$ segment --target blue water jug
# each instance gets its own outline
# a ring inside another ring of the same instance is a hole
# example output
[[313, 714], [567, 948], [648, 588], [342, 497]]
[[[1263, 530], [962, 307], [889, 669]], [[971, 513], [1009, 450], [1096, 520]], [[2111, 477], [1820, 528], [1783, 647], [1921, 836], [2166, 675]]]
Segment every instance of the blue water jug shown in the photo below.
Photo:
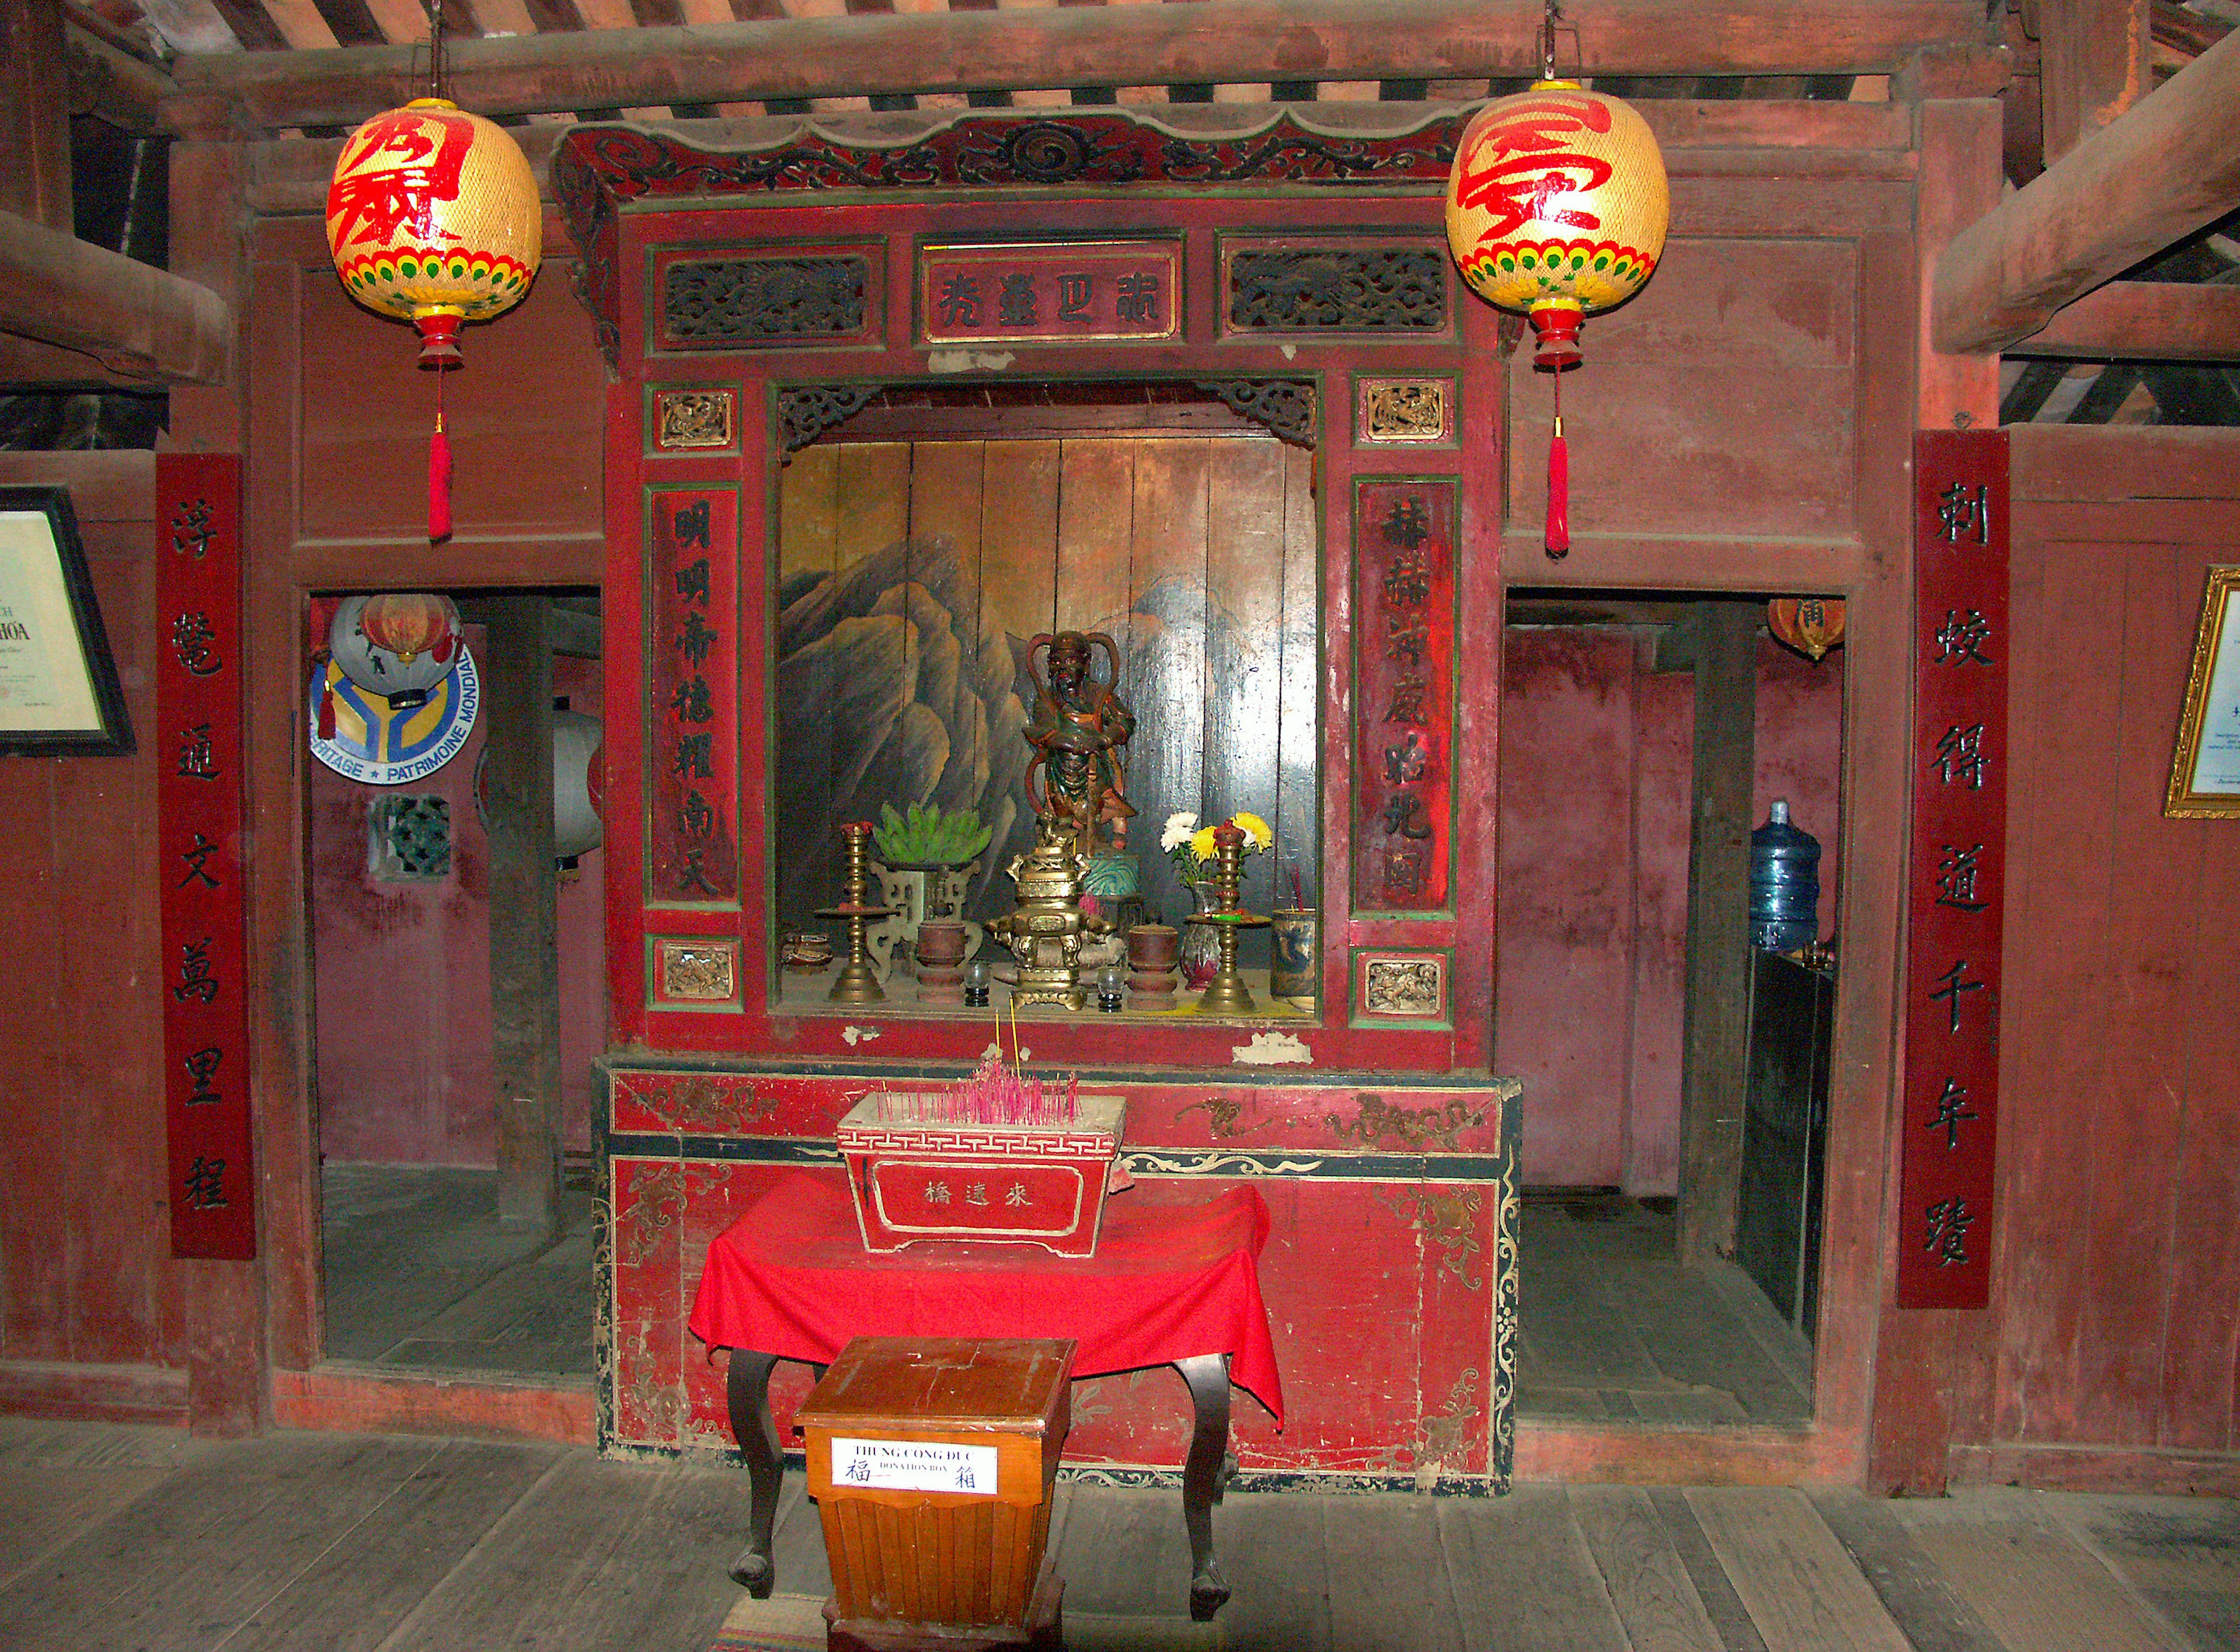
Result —
[[1769, 821], [1750, 834], [1750, 923], [1752, 944], [1777, 953], [1794, 953], [1817, 940], [1818, 861], [1822, 851], [1817, 839], [1790, 823], [1786, 800], [1775, 800], [1770, 805]]

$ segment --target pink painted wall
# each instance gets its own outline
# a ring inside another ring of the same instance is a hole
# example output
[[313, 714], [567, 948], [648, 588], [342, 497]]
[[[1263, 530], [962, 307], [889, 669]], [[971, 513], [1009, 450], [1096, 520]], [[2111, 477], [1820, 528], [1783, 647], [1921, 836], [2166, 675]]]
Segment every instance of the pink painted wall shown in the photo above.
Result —
[[[1494, 1067], [1525, 1082], [1524, 1179], [1536, 1184], [1613, 1185], [1642, 1196], [1677, 1192], [1693, 725], [1692, 676], [1651, 671], [1650, 634], [1617, 628], [1559, 627], [1505, 632], [1501, 802], [1500, 979]], [[1835, 912], [1842, 674], [1841, 651], [1817, 666], [1763, 639], [1760, 642], [1755, 818], [1763, 821], [1772, 797], [1787, 797], [1796, 823], [1822, 840], [1822, 932]]]
[[[479, 725], [458, 757], [415, 788], [449, 798], [454, 852], [450, 876], [437, 883], [376, 882], [368, 872], [367, 809], [380, 789], [351, 783], [313, 762], [310, 793], [316, 1031], [315, 1088], [322, 1155], [337, 1161], [490, 1166], [494, 1163], [494, 1102], [488, 948], [488, 847], [470, 790], [484, 732]], [[601, 852], [594, 849], [563, 876], [558, 899], [560, 1023], [566, 1145], [586, 1151], [597, 1078], [591, 1062], [606, 1047]], [[600, 716], [603, 683], [598, 663], [556, 657], [553, 688], [574, 710]], [[482, 648], [480, 627], [468, 628], [470, 649]]]

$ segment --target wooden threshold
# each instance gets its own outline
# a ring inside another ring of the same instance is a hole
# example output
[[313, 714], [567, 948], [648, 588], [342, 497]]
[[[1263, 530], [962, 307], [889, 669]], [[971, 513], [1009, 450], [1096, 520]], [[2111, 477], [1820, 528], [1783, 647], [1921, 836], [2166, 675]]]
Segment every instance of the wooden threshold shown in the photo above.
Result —
[[410, 1371], [330, 1361], [309, 1370], [273, 1369], [271, 1376], [273, 1422], [283, 1429], [546, 1441], [590, 1446], [596, 1441], [594, 1396], [590, 1380], [523, 1379], [495, 1374]]
[[1640, 1485], [1756, 1485], [1857, 1484], [1862, 1470], [1865, 1444], [1810, 1427], [1603, 1425], [1518, 1420], [1514, 1476], [1519, 1481], [1575, 1483], [1614, 1482]]

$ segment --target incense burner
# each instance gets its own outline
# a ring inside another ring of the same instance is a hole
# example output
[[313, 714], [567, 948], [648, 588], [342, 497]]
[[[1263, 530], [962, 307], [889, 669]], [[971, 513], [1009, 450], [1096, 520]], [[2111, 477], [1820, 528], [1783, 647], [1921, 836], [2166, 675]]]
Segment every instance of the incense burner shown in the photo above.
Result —
[[963, 1240], [1037, 1244], [1060, 1256], [1085, 1256], [1095, 1254], [1104, 1201], [1124, 1124], [1125, 1100], [1118, 1096], [1077, 1096], [1066, 1116], [1063, 1098], [1038, 1122], [990, 1122], [969, 1118], [954, 1093], [877, 1092], [856, 1103], [837, 1128], [837, 1143], [845, 1162], [861, 1236], [867, 1251], [890, 1254], [921, 1240]]

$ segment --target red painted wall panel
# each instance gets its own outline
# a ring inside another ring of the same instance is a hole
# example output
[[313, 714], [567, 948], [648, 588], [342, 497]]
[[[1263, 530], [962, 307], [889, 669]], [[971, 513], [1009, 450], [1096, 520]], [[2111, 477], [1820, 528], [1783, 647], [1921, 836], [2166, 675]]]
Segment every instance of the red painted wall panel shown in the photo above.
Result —
[[[1500, 972], [1494, 1069], [1526, 1081], [1524, 1177], [1527, 1184], [1615, 1185], [1643, 1196], [1677, 1191], [1693, 706], [1691, 674], [1649, 670], [1646, 635], [1610, 628], [1513, 629], [1504, 634]], [[1836, 909], [1843, 653], [1817, 665], [1760, 639], [1755, 817], [1762, 821], [1773, 797], [1788, 799], [1794, 821], [1822, 840], [1822, 933]]]
[[[1992, 1309], [1998, 1324], [1993, 1442], [2233, 1451], [2240, 1315], [2240, 1177], [2230, 1144], [2240, 1131], [2240, 1040], [2231, 1012], [2232, 935], [2240, 920], [2240, 834], [2230, 821], [2163, 819], [2163, 797], [2207, 566], [2231, 562], [2240, 510], [2230, 500], [2136, 500], [2125, 475], [2076, 464], [2051, 432], [2017, 433], [2016, 460], [2006, 981], [1999, 1072], [2003, 1109]], [[2235, 448], [2230, 432], [2138, 432], [2137, 476], [2155, 475], [2157, 491], [2228, 491]]]
[[130, 757], [0, 758], [0, 849], [9, 876], [0, 886], [0, 947], [22, 966], [0, 1002], [0, 1360], [184, 1366], [183, 1269], [170, 1261], [158, 964], [154, 676], [156, 623], [152, 455], [6, 455], [7, 482], [70, 486], [96, 593], [140, 749]]

